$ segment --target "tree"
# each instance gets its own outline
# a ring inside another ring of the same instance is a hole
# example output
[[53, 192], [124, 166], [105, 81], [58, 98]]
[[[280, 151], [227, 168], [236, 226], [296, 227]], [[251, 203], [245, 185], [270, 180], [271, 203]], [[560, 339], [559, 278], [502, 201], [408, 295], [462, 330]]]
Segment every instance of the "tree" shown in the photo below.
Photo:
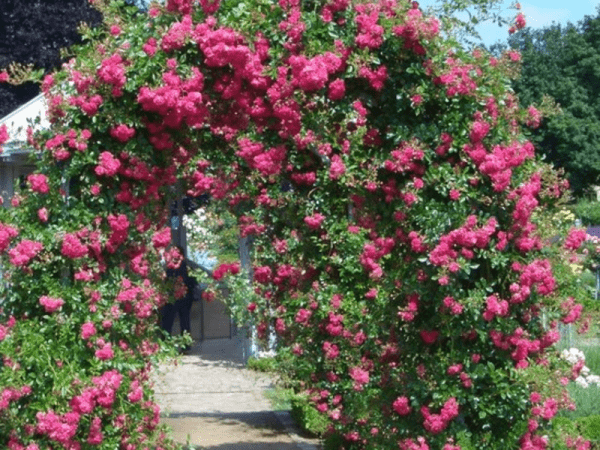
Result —
[[565, 169], [574, 191], [579, 196], [590, 186], [598, 182], [600, 174], [600, 14], [596, 17], [586, 16], [577, 26], [570, 24], [565, 26], [555, 25], [538, 30], [525, 29], [509, 38], [509, 45], [522, 53], [523, 63], [520, 78], [514, 81], [514, 89], [525, 104], [541, 104], [545, 96], [551, 96], [560, 106], [560, 112], [543, 120], [539, 127], [532, 131], [532, 140], [540, 152], [546, 155], [547, 159], [558, 167]]
[[[61, 62], [60, 50], [82, 41], [77, 29], [80, 23], [85, 22], [91, 25], [97, 25], [101, 19], [100, 13], [92, 7], [87, 0], [32, 0], [16, 1], [3, 1], [0, 7], [0, 68], [5, 68], [14, 61], [26, 65], [31, 64], [47, 72], [58, 67]], [[21, 104], [29, 100], [39, 93], [39, 87], [35, 82], [15, 87], [0, 83], [0, 117], [9, 113]]]
[[[47, 73], [59, 67], [66, 59], [60, 55], [60, 50], [68, 48], [75, 44], [81, 43], [81, 36], [77, 29], [82, 23], [96, 27], [101, 21], [101, 13], [91, 6], [89, 0], [4, 0], [0, 5], [0, 70], [15, 62], [26, 65], [31, 64]], [[4, 116], [40, 93], [38, 83], [30, 82], [14, 86], [0, 83], [0, 117]], [[142, 9], [147, 6], [143, 0], [131, 0], [128, 2]]]

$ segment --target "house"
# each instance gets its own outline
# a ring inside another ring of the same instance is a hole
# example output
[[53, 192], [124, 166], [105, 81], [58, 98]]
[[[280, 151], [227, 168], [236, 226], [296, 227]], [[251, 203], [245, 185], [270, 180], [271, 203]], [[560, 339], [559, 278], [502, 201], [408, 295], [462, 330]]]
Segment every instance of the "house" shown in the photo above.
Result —
[[[39, 95], [0, 120], [0, 126], [6, 124], [10, 137], [10, 141], [3, 145], [3, 151], [0, 155], [0, 193], [4, 207], [10, 207], [10, 201], [13, 196], [18, 183], [24, 183], [28, 174], [32, 172], [35, 168], [30, 159], [31, 148], [27, 145], [27, 127], [34, 121], [38, 121], [36, 126], [47, 127], [49, 123], [46, 117], [46, 105], [44, 96]], [[248, 342], [243, 331], [239, 333], [228, 313], [224, 304], [217, 300], [209, 303], [203, 300], [194, 302], [192, 309], [192, 337], [197, 341], [221, 340], [225, 339], [237, 341], [242, 358], [247, 359], [249, 352]], [[173, 208], [171, 212], [172, 243], [180, 245], [187, 251], [185, 227], [182, 226], [184, 213], [185, 199], [180, 183], [173, 187]], [[178, 324], [176, 320], [174, 331], [178, 332]]]
[[5, 206], [9, 205], [14, 192], [14, 187], [16, 183], [23, 182], [28, 174], [34, 170], [34, 167], [29, 160], [30, 149], [27, 145], [27, 130], [29, 123], [39, 117], [41, 127], [50, 125], [45, 116], [46, 106], [44, 97], [39, 95], [0, 120], [0, 126], [6, 124], [10, 137], [10, 141], [3, 145], [3, 151], [0, 155], [0, 194]]

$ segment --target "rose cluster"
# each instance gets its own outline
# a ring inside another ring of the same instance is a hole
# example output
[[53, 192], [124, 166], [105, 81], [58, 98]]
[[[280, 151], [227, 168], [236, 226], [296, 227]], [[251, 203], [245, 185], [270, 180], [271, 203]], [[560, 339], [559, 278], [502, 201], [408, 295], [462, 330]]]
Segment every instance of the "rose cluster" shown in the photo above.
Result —
[[[548, 220], [568, 186], [537, 157], [518, 124], [540, 119], [535, 112], [522, 110], [508, 84], [521, 58], [512, 50], [497, 58], [479, 50], [471, 52], [441, 35], [440, 20], [424, 15], [416, 2], [328, 0], [233, 1], [167, 0], [164, 6], [152, 5], [147, 14], [127, 14], [115, 3], [101, 2], [107, 24], [88, 33], [75, 58], [43, 82], [52, 126], [30, 140], [39, 153], [39, 170], [13, 199], [0, 224], [0, 249], [8, 270], [0, 321], [0, 380], [7, 406], [0, 411], [0, 445], [16, 448], [175, 448], [162, 431], [149, 384], [149, 370], [160, 349], [154, 315], [174, 295], [165, 288], [164, 269], [181, 265], [182, 255], [172, 244], [169, 206], [175, 192], [208, 197], [237, 216], [240, 236], [253, 242], [251, 302], [246, 309], [263, 339], [276, 333], [281, 360], [318, 413], [329, 422], [326, 439], [333, 449], [546, 449], [550, 422], [563, 404], [551, 349], [559, 337], [557, 324], [580, 321], [582, 312], [560, 269], [584, 241], [581, 232], [556, 229]], [[223, 284], [244, 272], [236, 262], [217, 266], [212, 276]], [[548, 230], [568, 237], [555, 246]], [[31, 386], [31, 394], [16, 395], [21, 386]]]

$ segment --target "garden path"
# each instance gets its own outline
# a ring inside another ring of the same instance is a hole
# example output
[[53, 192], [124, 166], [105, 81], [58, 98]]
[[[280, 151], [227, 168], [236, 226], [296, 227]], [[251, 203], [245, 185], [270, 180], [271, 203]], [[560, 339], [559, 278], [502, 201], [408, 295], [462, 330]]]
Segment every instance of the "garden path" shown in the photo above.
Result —
[[235, 351], [236, 338], [194, 344], [189, 354], [182, 357], [178, 364], [162, 365], [154, 375], [156, 399], [162, 410], [162, 422], [169, 425], [177, 442], [191, 445], [186, 449], [205, 450], [319, 450], [318, 440], [301, 437], [287, 411], [275, 411], [264, 395], [265, 391], [272, 387], [272, 381], [268, 376], [247, 370]]

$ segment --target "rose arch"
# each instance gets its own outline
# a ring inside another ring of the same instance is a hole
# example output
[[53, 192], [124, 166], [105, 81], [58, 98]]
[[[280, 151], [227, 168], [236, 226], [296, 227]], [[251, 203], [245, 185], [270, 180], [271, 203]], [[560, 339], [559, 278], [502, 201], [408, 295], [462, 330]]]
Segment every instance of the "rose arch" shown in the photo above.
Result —
[[[87, 41], [75, 50], [75, 58], [43, 81], [51, 128], [30, 134], [38, 165], [0, 221], [0, 249], [5, 272], [0, 328], [0, 447], [12, 449], [166, 449], [174, 447], [162, 429], [149, 380], [150, 369], [164, 345], [157, 339], [155, 312], [169, 297], [160, 262], [176, 267], [182, 257], [170, 244], [168, 188], [180, 180], [189, 196], [208, 195], [237, 215], [242, 237], [253, 236], [253, 300], [246, 308], [260, 337], [276, 331], [282, 356], [315, 408], [331, 420], [327, 443], [334, 449], [551, 449], [551, 418], [569, 403], [560, 381], [578, 375], [559, 365], [552, 349], [559, 336], [557, 323], [578, 321], [580, 312], [565, 264], [586, 236], [579, 229], [550, 246], [567, 224], [547, 221], [565, 195], [566, 183], [536, 157], [525, 128], [540, 122], [537, 108], [521, 109], [508, 81], [518, 72], [519, 54], [510, 51], [497, 58], [481, 50], [468, 51], [440, 35], [440, 22], [405, 0], [244, 0], [170, 0], [141, 14], [120, 4], [93, 0], [104, 13], [105, 27], [83, 30]], [[239, 264], [217, 266], [214, 278], [236, 277]]]

